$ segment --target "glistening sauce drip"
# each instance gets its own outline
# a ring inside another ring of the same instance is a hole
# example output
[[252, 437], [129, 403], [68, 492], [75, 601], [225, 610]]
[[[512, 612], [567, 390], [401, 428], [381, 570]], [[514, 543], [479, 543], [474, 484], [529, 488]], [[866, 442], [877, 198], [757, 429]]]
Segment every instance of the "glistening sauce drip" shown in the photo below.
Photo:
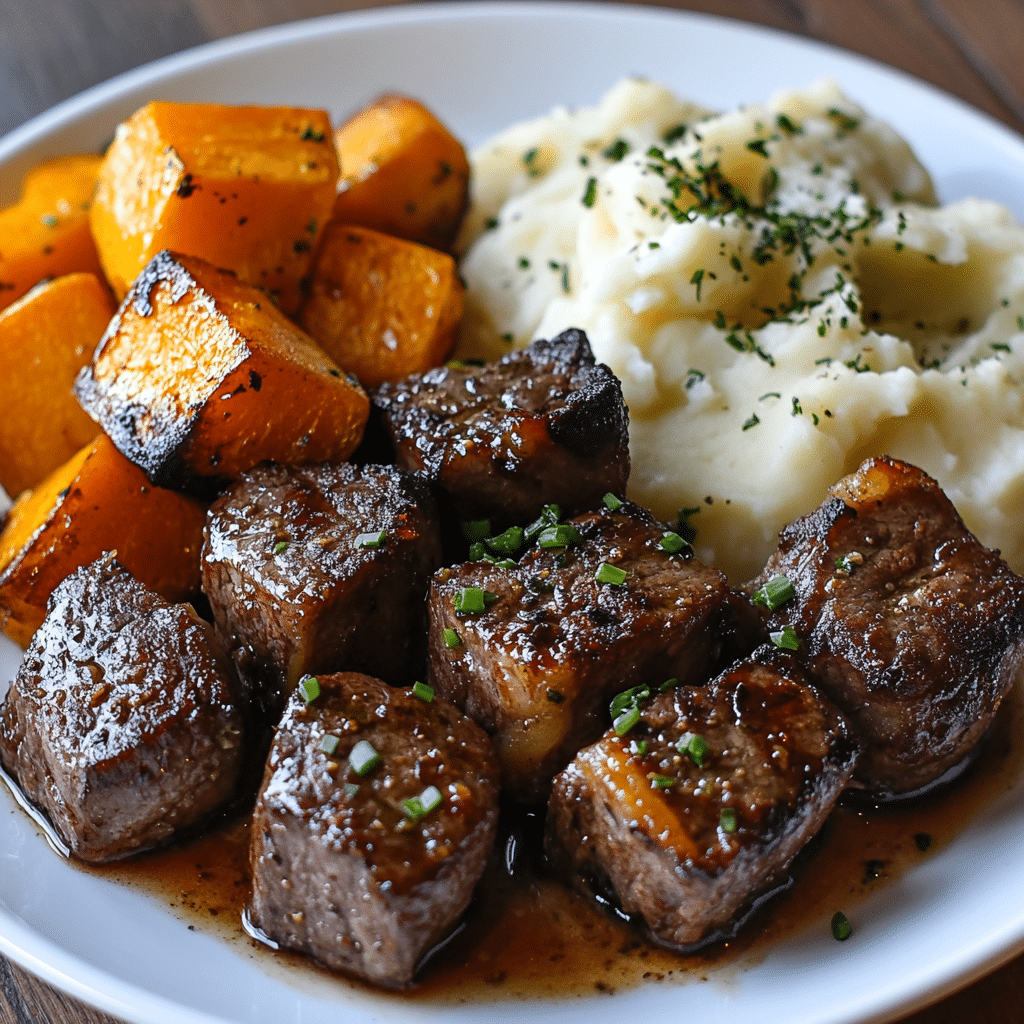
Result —
[[[661, 949], [644, 939], [637, 930], [596, 908], [544, 874], [539, 842], [539, 820], [527, 813], [506, 814], [488, 871], [460, 932], [426, 964], [416, 990], [394, 995], [398, 999], [470, 1002], [491, 999], [565, 997], [607, 993], [654, 981], [696, 981], [733, 972], [764, 957], [774, 944], [799, 929], [813, 925], [827, 935], [832, 912], [843, 909], [856, 929], [858, 902], [929, 857], [961, 832], [971, 818], [1019, 780], [1024, 769], [1024, 745], [1012, 739], [1024, 735], [1021, 687], [1004, 706], [978, 762], [951, 791], [899, 808], [867, 812], [843, 805], [834, 812], [824, 830], [794, 866], [794, 885], [759, 911], [733, 941], [687, 957]], [[248, 826], [242, 822], [183, 847], [102, 868], [90, 868], [164, 900], [190, 929], [213, 932], [248, 950], [261, 966], [299, 986], [314, 981], [321, 992], [326, 977], [334, 984], [358, 986], [362, 983], [327, 973], [296, 954], [275, 952], [246, 936], [239, 924], [248, 893]]]

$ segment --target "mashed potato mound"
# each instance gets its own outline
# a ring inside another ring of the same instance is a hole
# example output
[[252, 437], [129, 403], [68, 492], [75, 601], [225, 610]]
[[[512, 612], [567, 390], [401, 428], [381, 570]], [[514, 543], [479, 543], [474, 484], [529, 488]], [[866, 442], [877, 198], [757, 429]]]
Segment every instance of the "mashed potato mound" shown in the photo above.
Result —
[[594, 109], [563, 110], [508, 130], [473, 153], [474, 194], [461, 245], [469, 300], [458, 355], [490, 357], [573, 326], [587, 331], [596, 355], [619, 375], [630, 411], [633, 467], [629, 496], [669, 521], [686, 509], [698, 555], [743, 582], [762, 568], [784, 524], [818, 505], [827, 487], [870, 455], [887, 454], [916, 463], [939, 480], [971, 529], [988, 545], [999, 548], [1017, 572], [1024, 570], [1024, 419], [1019, 381], [1024, 380], [1024, 231], [1003, 206], [976, 199], [938, 208], [928, 174], [893, 128], [865, 113], [829, 82], [775, 94], [766, 103], [716, 115], [646, 81], [629, 79], [615, 86]]

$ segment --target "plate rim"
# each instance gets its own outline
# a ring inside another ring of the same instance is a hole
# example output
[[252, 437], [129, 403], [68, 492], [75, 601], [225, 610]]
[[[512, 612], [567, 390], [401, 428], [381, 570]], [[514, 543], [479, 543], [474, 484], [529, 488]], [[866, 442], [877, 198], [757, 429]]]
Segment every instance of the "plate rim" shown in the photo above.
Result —
[[[644, 4], [604, 3], [593, 0], [487, 0], [449, 2], [409, 3], [363, 10], [343, 11], [267, 26], [194, 46], [136, 67], [90, 87], [41, 112], [0, 138], [0, 167], [52, 139], [53, 133], [89, 112], [141, 88], [194, 68], [201, 68], [229, 58], [321, 36], [461, 18], [484, 21], [505, 18], [527, 21], [540, 17], [565, 18], [570, 15], [609, 20], [711, 24], [831, 55], [897, 81], [983, 124], [990, 135], [1024, 162], [1024, 136], [992, 115], [929, 82], [870, 57], [793, 32], [725, 16]], [[89, 1005], [137, 1024], [177, 1022], [184, 1024], [234, 1024], [233, 1019], [192, 1009], [104, 971], [46, 938], [4, 906], [0, 904], [0, 952], [36, 976]], [[1024, 930], [1007, 926], [989, 937], [953, 975], [943, 973], [937, 965], [897, 1004], [883, 1004], [883, 994], [865, 1001], [853, 1014], [828, 1018], [838, 1024], [870, 1024], [915, 1011], [935, 1003], [1015, 958], [1024, 948]]]

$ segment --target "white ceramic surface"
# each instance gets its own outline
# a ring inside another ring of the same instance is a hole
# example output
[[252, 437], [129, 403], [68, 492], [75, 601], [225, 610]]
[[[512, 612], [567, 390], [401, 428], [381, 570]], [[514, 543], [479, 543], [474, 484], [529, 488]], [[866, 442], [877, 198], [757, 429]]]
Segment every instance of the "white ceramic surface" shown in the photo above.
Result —
[[[818, 925], [775, 946], [760, 963], [699, 984], [647, 986], [617, 995], [559, 1001], [449, 1005], [400, 1002], [320, 980], [298, 986], [265, 969], [244, 948], [192, 930], [160, 903], [117, 884], [76, 871], [51, 852], [28, 819], [0, 792], [0, 951], [78, 997], [137, 1024], [304, 1024], [340, 1016], [350, 1024], [380, 1021], [559, 1021], [585, 1016], [594, 1024], [613, 1019], [692, 1019], [709, 1024], [753, 1018], [766, 1024], [843, 1024], [890, 1019], [964, 983], [1024, 949], [1024, 778], [971, 821], [956, 840], [858, 907], [856, 940], [838, 944]], [[196, 49], [129, 73], [64, 103], [0, 140], [0, 205], [14, 200], [22, 172], [45, 156], [102, 147], [118, 120], [149, 99], [317, 105], [340, 117], [387, 89], [423, 98], [471, 145], [512, 121], [562, 105], [593, 103], [621, 75], [634, 73], [662, 80], [682, 94], [715, 108], [764, 98], [775, 88], [831, 75], [861, 104], [886, 117], [909, 139], [933, 174], [943, 200], [974, 194], [1002, 200], [1024, 217], [1024, 141], [994, 121], [919, 82], [853, 55], [748, 25], [634, 6], [482, 3], [469, 5], [427, 5], [337, 16], [271, 29]], [[18, 651], [4, 640], [0, 649], [0, 688], [17, 671]]]

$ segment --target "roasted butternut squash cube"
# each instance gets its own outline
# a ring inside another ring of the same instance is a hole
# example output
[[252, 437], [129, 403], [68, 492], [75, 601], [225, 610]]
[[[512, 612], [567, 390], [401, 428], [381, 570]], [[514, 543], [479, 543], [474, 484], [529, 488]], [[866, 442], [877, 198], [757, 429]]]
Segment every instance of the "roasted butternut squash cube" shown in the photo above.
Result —
[[332, 219], [368, 227], [444, 250], [452, 246], [468, 202], [469, 165], [463, 146], [427, 108], [410, 98], [395, 94], [384, 95], [337, 129], [335, 137], [342, 173]]
[[355, 374], [366, 387], [375, 387], [386, 381], [395, 381], [441, 364], [453, 346], [463, 310], [463, 290], [453, 257], [434, 249], [378, 232], [332, 222], [325, 230], [322, 247], [311, 281], [310, 294], [300, 316], [303, 327], [340, 367]]
[[309, 337], [282, 314], [263, 293], [199, 259], [164, 252], [157, 255], [137, 279], [97, 349], [93, 361], [81, 371], [74, 387], [80, 402], [130, 460], [143, 469], [155, 484], [187, 490], [210, 490], [210, 481], [229, 480], [265, 459], [288, 465], [311, 461], [343, 462], [359, 444], [369, 411], [369, 399], [357, 381], [343, 373]]
[[141, 471], [122, 456], [106, 436], [102, 434], [44, 480], [35, 490], [23, 494], [11, 509], [0, 537], [0, 624], [7, 635], [24, 647], [44, 619], [49, 595], [65, 577], [109, 551], [116, 551], [118, 561], [141, 582], [172, 602], [182, 601], [198, 590], [203, 527], [205, 520], [205, 506], [176, 493], [152, 486]]
[[92, 214], [92, 229], [106, 275], [119, 299], [152, 257], [165, 248], [203, 258], [217, 266], [233, 270], [243, 280], [266, 290], [285, 312], [296, 312], [301, 300], [300, 280], [308, 274], [319, 231], [328, 219], [336, 191], [338, 166], [328, 114], [320, 110], [279, 107], [272, 108], [153, 102], [142, 108], [119, 127], [102, 163]]
[[103, 276], [90, 228], [89, 211], [102, 158], [94, 155], [75, 155], [55, 159], [39, 165], [25, 177], [21, 200], [0, 212], [0, 310], [17, 300], [43, 279], [83, 271]]
[[73, 395], [72, 389], [77, 373], [89, 360], [116, 309], [108, 288], [92, 273], [75, 273], [39, 285], [0, 313], [0, 384], [4, 413], [0, 420], [0, 482], [11, 496], [33, 487], [100, 433]]

